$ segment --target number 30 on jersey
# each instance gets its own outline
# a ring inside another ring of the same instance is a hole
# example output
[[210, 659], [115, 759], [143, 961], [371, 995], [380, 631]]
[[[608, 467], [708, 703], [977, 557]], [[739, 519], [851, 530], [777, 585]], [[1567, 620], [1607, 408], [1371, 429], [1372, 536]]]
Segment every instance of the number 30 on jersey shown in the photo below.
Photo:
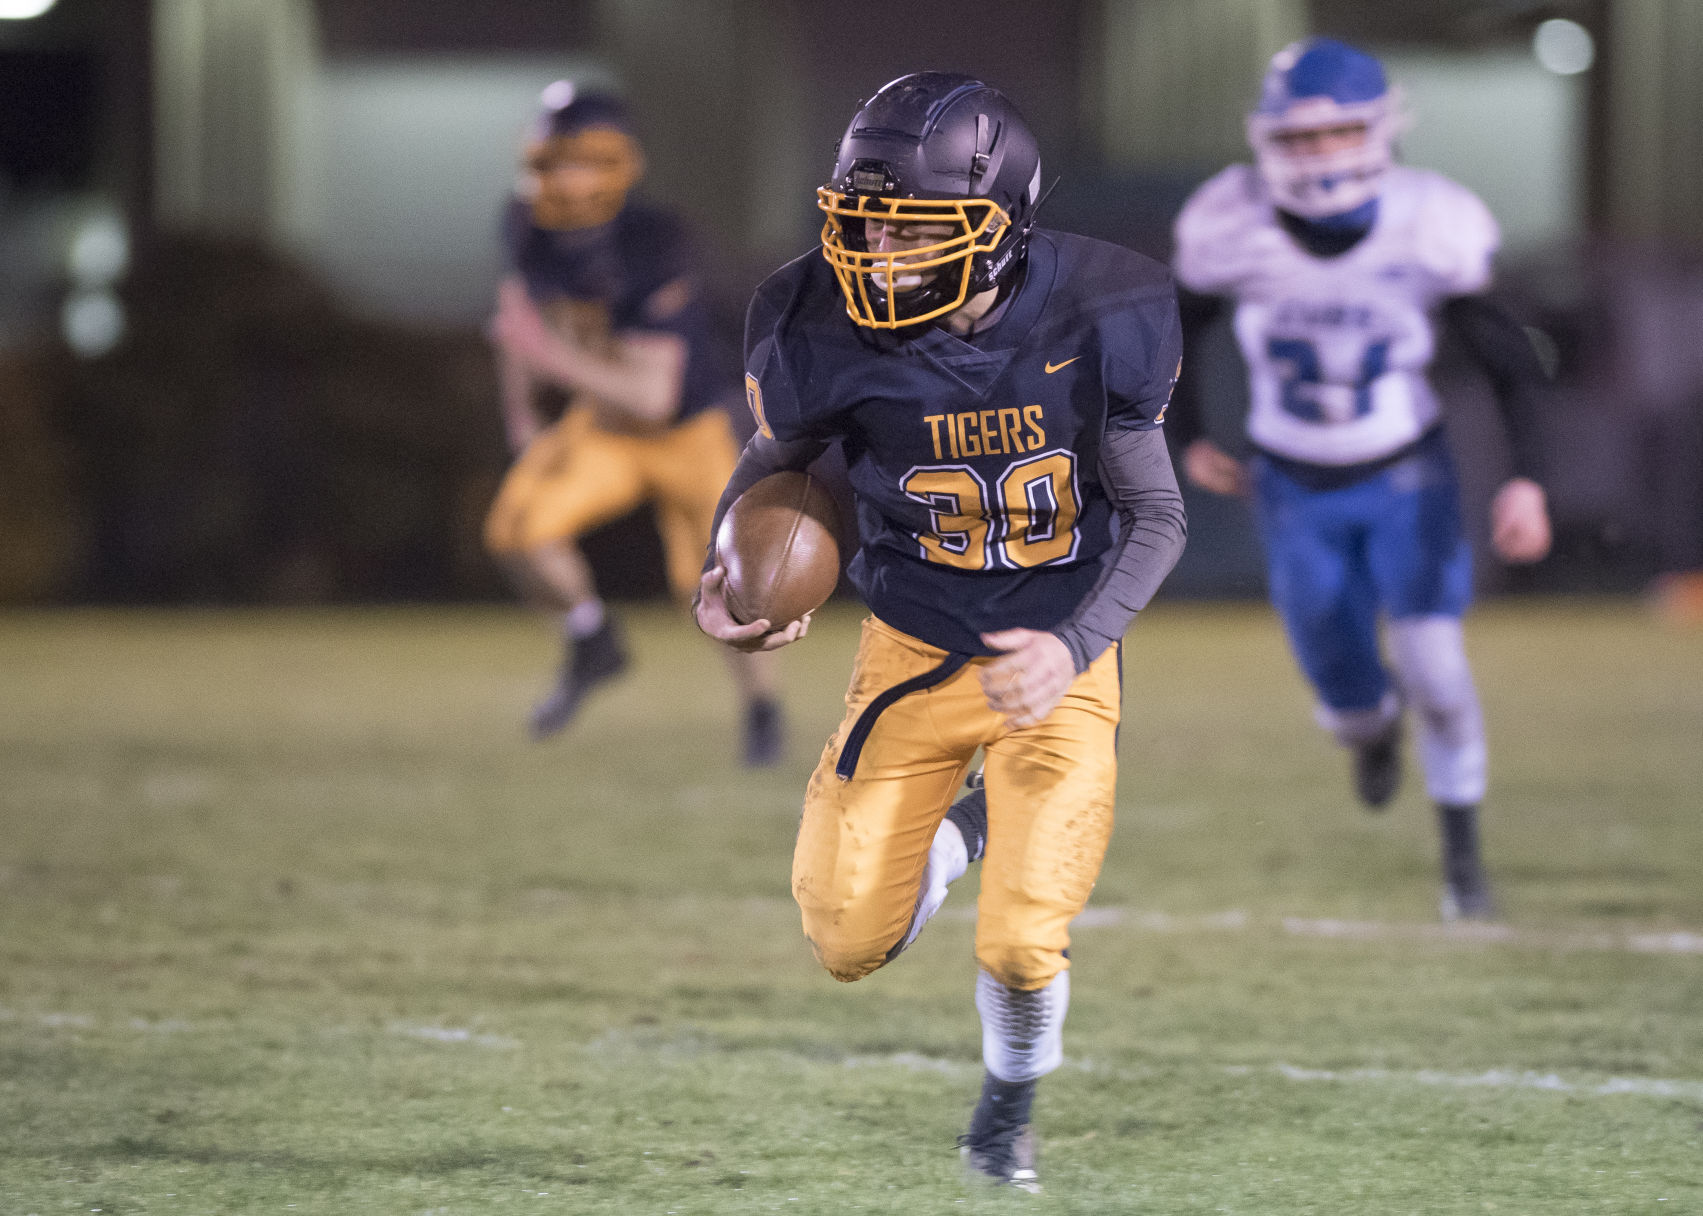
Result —
[[1077, 551], [1080, 498], [1077, 485], [1075, 453], [1056, 450], [1011, 463], [991, 486], [971, 467], [957, 463], [913, 468], [900, 483], [905, 496], [929, 508], [930, 528], [916, 535], [923, 558], [962, 570], [1024, 569], [1071, 560]]

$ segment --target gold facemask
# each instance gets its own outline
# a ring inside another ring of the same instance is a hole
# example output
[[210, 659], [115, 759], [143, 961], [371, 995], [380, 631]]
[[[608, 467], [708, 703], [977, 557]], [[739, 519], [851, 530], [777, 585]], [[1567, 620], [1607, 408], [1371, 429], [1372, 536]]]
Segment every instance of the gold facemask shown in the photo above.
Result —
[[[896, 329], [941, 317], [962, 306], [970, 298], [974, 256], [993, 252], [1010, 226], [1009, 214], [989, 199], [909, 199], [841, 193], [825, 186], [818, 189], [818, 207], [828, 216], [821, 232], [822, 254], [834, 271], [847, 302], [847, 314], [856, 324], [875, 329]], [[865, 248], [864, 226], [870, 219], [893, 225], [951, 223], [956, 229], [952, 235], [918, 247], [874, 252]], [[922, 283], [905, 285], [900, 279], [921, 275]]]

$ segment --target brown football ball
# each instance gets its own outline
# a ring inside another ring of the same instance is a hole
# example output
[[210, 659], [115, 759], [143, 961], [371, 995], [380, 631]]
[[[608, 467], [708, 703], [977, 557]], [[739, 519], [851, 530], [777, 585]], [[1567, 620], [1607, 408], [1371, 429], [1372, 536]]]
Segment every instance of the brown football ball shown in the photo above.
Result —
[[837, 511], [832, 497], [819, 480], [804, 472], [784, 471], [766, 477], [749, 487], [727, 510], [716, 535], [718, 561], [726, 568], [725, 597], [730, 614], [742, 625], [766, 618], [777, 631], [820, 606], [834, 591], [840, 572]]

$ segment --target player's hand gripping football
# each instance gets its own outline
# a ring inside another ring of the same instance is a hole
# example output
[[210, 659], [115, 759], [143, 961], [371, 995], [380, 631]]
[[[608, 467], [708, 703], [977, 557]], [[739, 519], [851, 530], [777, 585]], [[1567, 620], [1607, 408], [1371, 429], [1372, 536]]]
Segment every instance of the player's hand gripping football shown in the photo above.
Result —
[[702, 575], [698, 598], [694, 606], [694, 614], [699, 628], [709, 636], [737, 650], [748, 652], [772, 651], [804, 637], [808, 631], [811, 615], [807, 613], [780, 630], [773, 630], [769, 620], [760, 619], [743, 626], [735, 620], [727, 607], [724, 592], [727, 569], [719, 564]]
[[1545, 492], [1538, 483], [1527, 478], [1516, 477], [1504, 482], [1493, 498], [1491, 504], [1492, 547], [1503, 562], [1514, 564], [1525, 564], [1539, 561], [1549, 553], [1552, 537]]
[[983, 666], [978, 674], [989, 708], [1004, 716], [1009, 727], [1020, 728], [1036, 724], [1048, 716], [1058, 704], [1076, 676], [1073, 660], [1064, 642], [1053, 633], [1017, 628], [982, 634], [982, 643], [1003, 654]]
[[1244, 462], [1232, 456], [1208, 439], [1201, 438], [1194, 441], [1185, 448], [1183, 458], [1184, 471], [1189, 481], [1198, 487], [1213, 493], [1237, 497], [1247, 497], [1250, 488], [1247, 468]]

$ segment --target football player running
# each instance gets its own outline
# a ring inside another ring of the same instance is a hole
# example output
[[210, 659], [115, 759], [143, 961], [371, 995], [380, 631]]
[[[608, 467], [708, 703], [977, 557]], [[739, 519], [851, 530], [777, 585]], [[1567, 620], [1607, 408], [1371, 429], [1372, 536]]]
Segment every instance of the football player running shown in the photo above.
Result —
[[[1003, 1184], [1038, 1190], [1030, 1109], [1037, 1079], [1059, 1066], [1069, 989], [1068, 926], [1090, 896], [1112, 828], [1122, 636], [1179, 556], [1186, 526], [1160, 426], [1182, 350], [1173, 286], [1163, 266], [1115, 246], [1033, 227], [1041, 174], [1037, 145], [1018, 111], [1001, 92], [968, 76], [925, 71], [890, 82], [858, 110], [841, 140], [830, 181], [818, 191], [822, 248], [779, 269], [755, 293], [746, 331], [747, 396], [759, 426], [723, 496], [721, 510], [762, 475], [803, 467], [831, 441], [842, 442], [857, 503], [859, 542], [848, 573], [869, 607], [841, 723], [808, 783], [791, 883], [816, 958], [839, 981], [856, 981], [897, 957], [973, 860], [984, 866], [975, 940], [986, 1077], [961, 1145], [970, 1170]], [[724, 568], [705, 570], [696, 614], [704, 631], [739, 649], [768, 650], [800, 638], [809, 622], [735, 624], [723, 598]], [[979, 749], [986, 783], [952, 805]]]
[[[1176, 424], [1187, 478], [1211, 492], [1251, 496], [1267, 556], [1270, 591], [1297, 659], [1317, 696], [1316, 719], [1353, 753], [1356, 791], [1368, 808], [1382, 808], [1395, 795], [1400, 777], [1404, 711], [1412, 709], [1428, 794], [1437, 806], [1442, 842], [1444, 919], [1490, 917], [1494, 910], [1479, 851], [1478, 808], [1486, 789], [1486, 748], [1480, 708], [1463, 645], [1461, 621], [1471, 595], [1471, 556], [1463, 531], [1456, 477], [1428, 373], [1441, 325], [1453, 330], [1487, 371], [1508, 425], [1516, 469], [1491, 502], [1493, 549], [1507, 563], [1539, 561], [1551, 545], [1545, 492], [1535, 478], [1531, 408], [1544, 376], [1527, 337], [1503, 311], [1483, 299], [1499, 237], [1496, 223], [1476, 195], [1438, 174], [1392, 163], [1401, 115], [1379, 60], [1335, 40], [1316, 38], [1292, 44], [1273, 59], [1247, 130], [1258, 165], [1231, 165], [1197, 189], [1176, 220], [1175, 270], [1183, 288], [1228, 300], [1250, 385], [1247, 433], [1255, 455], [1245, 464], [1205, 437], [1190, 398], [1197, 380], [1185, 376]], [[1379, 618], [1385, 618], [1389, 664], [1380, 650]]]
[[[739, 394], [736, 365], [721, 361], [697, 279], [696, 255], [676, 217], [628, 198], [643, 169], [643, 156], [620, 100], [559, 82], [547, 89], [503, 223], [510, 273], [501, 286], [491, 333], [499, 353], [500, 384], [508, 439], [517, 456], [486, 519], [485, 544], [529, 597], [561, 617], [566, 650], [554, 688], [532, 713], [531, 732], [540, 740], [568, 726], [591, 690], [621, 674], [629, 662], [620, 632], [599, 596], [577, 538], [648, 501], [655, 503], [671, 586], [683, 602], [694, 594], [715, 504], [738, 455], [725, 406]], [[743, 760], [753, 766], [777, 762], [783, 741], [772, 661], [764, 655], [733, 653], [729, 663], [744, 702]], [[558, 421], [545, 422], [543, 389], [567, 404]]]

